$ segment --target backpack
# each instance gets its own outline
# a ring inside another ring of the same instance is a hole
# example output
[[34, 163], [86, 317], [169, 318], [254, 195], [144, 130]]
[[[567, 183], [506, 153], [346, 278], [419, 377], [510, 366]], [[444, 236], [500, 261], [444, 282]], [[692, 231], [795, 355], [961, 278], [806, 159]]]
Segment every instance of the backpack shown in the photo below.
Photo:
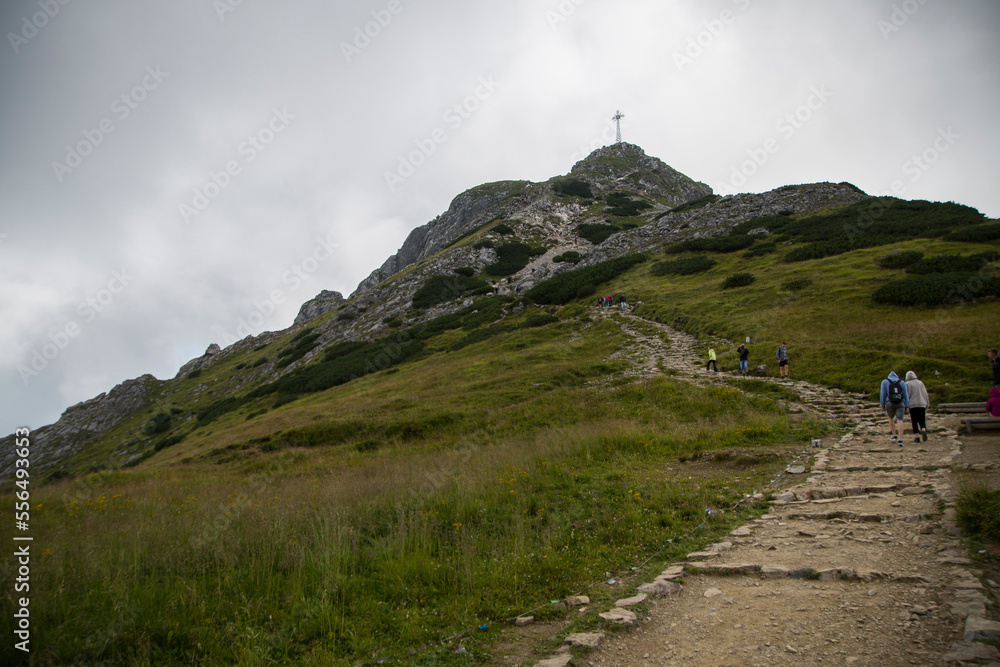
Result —
[[888, 397], [889, 403], [895, 405], [903, 402], [903, 394], [901, 385], [901, 381], [890, 381], [888, 388]]

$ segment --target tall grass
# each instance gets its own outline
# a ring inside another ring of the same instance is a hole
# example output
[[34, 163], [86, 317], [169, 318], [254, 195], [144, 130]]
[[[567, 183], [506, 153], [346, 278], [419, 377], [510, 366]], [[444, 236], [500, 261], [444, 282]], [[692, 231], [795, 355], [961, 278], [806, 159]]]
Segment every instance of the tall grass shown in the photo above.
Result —
[[748, 490], [761, 484], [781, 463], [704, 466], [680, 461], [720, 447], [774, 448], [791, 434], [773, 401], [722, 388], [707, 390], [663, 379], [611, 388], [569, 387], [554, 390], [525, 406], [498, 406], [448, 445], [399, 443], [365, 455], [352, 447], [332, 446], [255, 454], [224, 468], [203, 462], [158, 470], [102, 473], [38, 491], [34, 517], [43, 550], [31, 573], [38, 592], [32, 609], [38, 662], [260, 664], [277, 662], [346, 664], [420, 647], [467, 628], [510, 617], [603, 579], [605, 572], [626, 569], [701, 523], [723, 526], [729, 515], [706, 516], [705, 508], [729, 509]]

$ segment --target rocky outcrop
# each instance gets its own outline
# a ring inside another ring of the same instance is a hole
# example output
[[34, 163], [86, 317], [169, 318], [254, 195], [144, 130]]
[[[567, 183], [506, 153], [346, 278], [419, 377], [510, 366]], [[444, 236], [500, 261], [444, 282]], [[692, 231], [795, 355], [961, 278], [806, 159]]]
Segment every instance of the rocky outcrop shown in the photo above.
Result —
[[596, 150], [572, 168], [571, 175], [589, 183], [596, 194], [600, 195], [615, 190], [627, 190], [666, 204], [672, 207], [713, 194], [712, 188], [704, 183], [698, 182], [675, 170], [657, 158], [648, 155], [638, 146], [626, 143], [617, 143]]
[[[35, 471], [55, 469], [79, 452], [92, 440], [108, 432], [133, 413], [146, 405], [150, 390], [160, 381], [148, 374], [121, 383], [108, 392], [67, 408], [55, 424], [39, 428], [30, 433], [31, 468]], [[0, 476], [8, 480], [13, 464], [14, 456], [13, 437], [9, 436], [0, 443]]]
[[212, 342], [208, 347], [203, 355], [191, 360], [180, 367], [174, 379], [187, 377], [191, 373], [204, 367], [216, 361], [219, 356], [223, 351], [218, 344]]
[[[497, 217], [502, 217], [509, 208], [517, 205], [529, 183], [524, 181], [508, 181], [489, 184], [470, 189], [455, 198], [446, 212], [428, 223], [416, 228], [409, 234], [402, 247], [367, 278], [359, 284], [351, 299], [375, 287], [398, 272], [442, 250], [465, 234]], [[499, 207], [500, 203], [508, 203], [510, 207]]]
[[323, 290], [315, 297], [307, 302], [303, 303], [292, 325], [298, 325], [312, 319], [338, 308], [344, 304], [345, 300], [343, 296], [340, 292]]

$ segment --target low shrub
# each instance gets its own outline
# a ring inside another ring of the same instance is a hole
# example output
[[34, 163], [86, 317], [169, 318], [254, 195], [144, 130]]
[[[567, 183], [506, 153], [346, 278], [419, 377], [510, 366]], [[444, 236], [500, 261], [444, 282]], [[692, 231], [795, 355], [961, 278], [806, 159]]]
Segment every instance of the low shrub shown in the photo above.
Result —
[[615, 233], [622, 231], [618, 226], [607, 224], [601, 224], [585, 223], [577, 226], [577, 232], [580, 237], [584, 238], [594, 244], [598, 245]]
[[953, 231], [943, 238], [948, 241], [973, 242], [986, 242], [1000, 239], [1000, 223], [990, 223], [973, 226], [963, 228]]
[[691, 275], [709, 270], [717, 264], [716, 261], [703, 255], [692, 257], [658, 262], [651, 267], [651, 274], [656, 276], [671, 275]]
[[984, 485], [976, 485], [963, 488], [957, 497], [955, 505], [957, 522], [967, 537], [980, 540], [1000, 540], [1000, 490], [991, 491]]
[[752, 245], [743, 255], [744, 258], [752, 258], [762, 256], [776, 251], [777, 247], [776, 243], [772, 240], [767, 242], [762, 242]]
[[809, 278], [799, 278], [783, 282], [781, 288], [787, 291], [799, 291], [813, 284], [813, 280]]
[[606, 212], [617, 217], [629, 217], [637, 215], [643, 211], [652, 207], [651, 204], [641, 200], [633, 200], [627, 193], [621, 192], [613, 192], [607, 196], [606, 200], [609, 207]]
[[459, 267], [452, 270], [457, 274], [466, 277], [471, 277], [475, 275], [476, 271], [473, 267]]
[[897, 251], [888, 254], [876, 261], [882, 268], [889, 269], [904, 269], [923, 259], [924, 253], [919, 251]]
[[1000, 296], [1000, 279], [993, 277], [984, 277], [974, 273], [931, 273], [933, 274], [916, 275], [892, 281], [878, 288], [872, 295], [873, 303], [881, 305], [914, 306], [934, 306], [959, 303], [987, 296]]
[[498, 223], [489, 231], [502, 235], [510, 235], [514, 234], [514, 229], [506, 223]]
[[154, 435], [165, 432], [170, 428], [171, 422], [171, 418], [169, 414], [161, 411], [153, 417], [143, 430], [148, 435]]
[[922, 275], [937, 273], [973, 273], [978, 271], [986, 265], [989, 261], [986, 256], [980, 255], [965, 256], [959, 255], [940, 255], [921, 259], [906, 268], [906, 273]]
[[423, 285], [415, 292], [412, 300], [413, 308], [428, 308], [435, 305], [460, 298], [478, 290], [484, 290], [489, 291], [489, 286], [483, 279], [459, 275], [452, 276], [434, 275], [425, 281]]
[[722, 284], [722, 289], [727, 289], [744, 286], [747, 286], [756, 281], [753, 275], [749, 273], [744, 272], [731, 275], [726, 278]]
[[690, 239], [673, 244], [667, 248], [667, 252], [674, 254], [685, 251], [729, 253], [748, 248], [756, 241], [755, 237], [748, 234], [737, 234], [735, 235], [727, 235]]
[[521, 326], [525, 328], [531, 328], [543, 326], [560, 321], [557, 316], [545, 313], [536, 313], [530, 315], [522, 322]]
[[644, 254], [634, 254], [619, 257], [582, 268], [570, 270], [540, 283], [526, 292], [524, 297], [539, 304], [562, 305], [578, 297], [582, 287], [599, 285], [620, 275], [636, 265], [648, 260]]
[[485, 273], [492, 276], [508, 276], [518, 273], [530, 262], [532, 257], [544, 253], [545, 248], [536, 248], [521, 242], [512, 242], [496, 247], [497, 261], [485, 268]]
[[579, 252], [575, 251], [568, 251], [554, 257], [552, 261], [559, 262], [563, 262], [578, 263], [582, 258]]
[[594, 196], [590, 185], [585, 181], [575, 178], [564, 178], [553, 181], [553, 190], [556, 194], [560, 194], [590, 198]]

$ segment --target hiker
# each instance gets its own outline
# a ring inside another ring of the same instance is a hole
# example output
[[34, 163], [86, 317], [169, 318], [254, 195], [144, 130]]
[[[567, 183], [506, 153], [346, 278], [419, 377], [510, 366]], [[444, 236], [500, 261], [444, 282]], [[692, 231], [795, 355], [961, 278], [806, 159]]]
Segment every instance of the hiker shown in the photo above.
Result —
[[710, 347], [708, 353], [708, 362], [706, 366], [706, 371], [707, 373], [711, 366], [717, 374], [716, 355], [714, 347]]
[[788, 379], [788, 355], [786, 343], [782, 342], [776, 353], [776, 357], [778, 361], [779, 369], [779, 378]]
[[620, 298], [621, 311], [623, 314], [626, 310], [626, 297], [623, 295], [621, 295]]
[[741, 376], [749, 376], [748, 361], [749, 352], [745, 344], [741, 343], [737, 351], [739, 358]]
[[1000, 387], [992, 387], [990, 393], [990, 397], [986, 405], [988, 415], [994, 417], [1000, 417]]
[[988, 351], [988, 356], [991, 361], [992, 367], [992, 379], [993, 387], [1000, 387], [1000, 357], [996, 348]]
[[901, 381], [894, 371], [890, 371], [886, 379], [882, 381], [880, 388], [880, 405], [887, 413], [890, 423], [891, 443], [897, 443], [903, 447], [902, 433], [903, 429], [902, 421], [906, 410], [909, 406], [909, 399], [905, 382]]
[[909, 399], [909, 410], [913, 432], [916, 436], [915, 442], [927, 441], [926, 411], [929, 406], [929, 397], [925, 386], [913, 371], [907, 371], [906, 376], [906, 386]]

